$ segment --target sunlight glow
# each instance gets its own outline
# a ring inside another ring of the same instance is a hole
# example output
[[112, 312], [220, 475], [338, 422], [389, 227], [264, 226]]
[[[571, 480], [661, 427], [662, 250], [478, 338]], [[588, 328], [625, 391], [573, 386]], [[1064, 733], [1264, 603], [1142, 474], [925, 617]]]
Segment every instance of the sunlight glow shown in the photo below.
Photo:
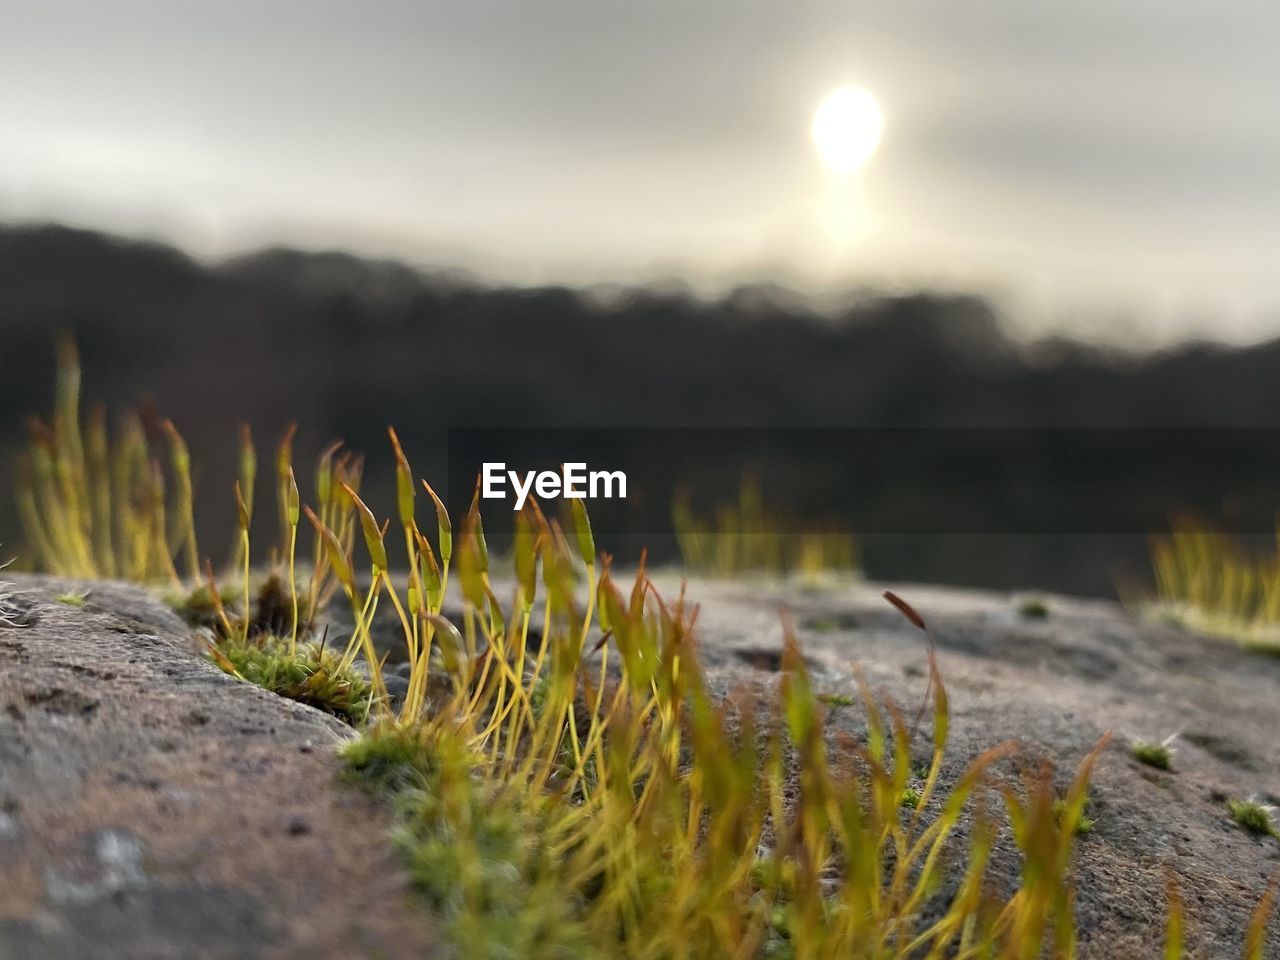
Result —
[[851, 174], [861, 168], [873, 155], [880, 141], [883, 128], [883, 116], [879, 104], [870, 92], [860, 87], [844, 86], [829, 93], [818, 106], [812, 121], [811, 135], [820, 160], [827, 169], [838, 174]]

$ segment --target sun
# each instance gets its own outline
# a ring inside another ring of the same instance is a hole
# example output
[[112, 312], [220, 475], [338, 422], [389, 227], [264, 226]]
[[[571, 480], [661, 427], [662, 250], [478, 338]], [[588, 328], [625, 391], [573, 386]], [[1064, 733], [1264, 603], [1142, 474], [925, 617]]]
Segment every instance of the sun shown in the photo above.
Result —
[[827, 169], [837, 174], [850, 174], [861, 168], [873, 155], [880, 141], [883, 128], [883, 114], [874, 96], [864, 88], [849, 85], [838, 88], [827, 95], [815, 111], [811, 127], [811, 135], [820, 160]]

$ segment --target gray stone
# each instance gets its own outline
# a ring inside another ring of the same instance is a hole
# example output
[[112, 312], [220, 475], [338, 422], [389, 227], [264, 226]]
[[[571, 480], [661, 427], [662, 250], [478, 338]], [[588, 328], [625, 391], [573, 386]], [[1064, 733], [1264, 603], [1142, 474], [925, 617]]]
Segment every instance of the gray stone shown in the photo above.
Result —
[[[229, 678], [196, 655], [186, 627], [139, 588], [15, 577], [24, 627], [0, 628], [0, 864], [0, 957], [61, 958], [430, 956], [433, 939], [427, 915], [407, 901], [404, 872], [385, 842], [389, 812], [338, 779], [334, 748], [351, 732], [331, 717]], [[1026, 760], [1051, 759], [1062, 786], [1105, 731], [1116, 735], [1095, 771], [1091, 787], [1093, 831], [1078, 840], [1075, 863], [1080, 957], [1101, 960], [1160, 955], [1168, 869], [1181, 876], [1188, 910], [1187, 957], [1239, 957], [1244, 927], [1269, 878], [1280, 866], [1280, 842], [1251, 836], [1230, 822], [1226, 797], [1280, 798], [1280, 659], [1133, 618], [1116, 604], [1048, 596], [1045, 617], [1024, 616], [1017, 597], [904, 585], [893, 587], [930, 622], [953, 714], [943, 780], [952, 782], [983, 749], [1013, 739]], [[712, 690], [721, 695], [744, 685], [768, 694], [779, 682], [782, 610], [795, 625], [818, 693], [856, 696], [855, 671], [913, 717], [927, 690], [927, 640], [867, 584], [813, 590], [785, 584], [697, 581], [687, 591], [698, 606], [698, 650]], [[1156, 741], [1181, 730], [1171, 773], [1142, 766], [1127, 753], [1132, 738]], [[1007, 892], [1018, 880], [1019, 859], [1006, 830], [991, 860], [991, 883]], [[857, 738], [865, 733], [862, 708], [831, 707], [829, 726]], [[67, 589], [91, 590], [82, 607], [59, 605], [52, 598]], [[379, 646], [394, 651], [399, 628], [385, 619], [378, 625]], [[670, 598], [680, 589], [677, 578], [658, 574], [658, 587]], [[927, 719], [914, 752], [923, 761], [930, 751]]]
[[[1093, 831], [1078, 839], [1075, 867], [1080, 958], [1159, 957], [1164, 935], [1167, 869], [1180, 875], [1188, 914], [1187, 957], [1239, 957], [1249, 917], [1280, 863], [1280, 842], [1247, 834], [1231, 821], [1224, 798], [1280, 797], [1280, 657], [1246, 651], [1233, 644], [1136, 619], [1115, 603], [1050, 597], [1046, 618], [1021, 616], [1017, 596], [894, 584], [930, 625], [953, 716], [943, 779], [954, 780], [977, 754], [1002, 741], [1017, 741], [1023, 758], [1052, 760], [1064, 787], [1087, 752], [1108, 730], [1115, 736], [1095, 770], [1090, 789]], [[854, 584], [813, 591], [790, 585], [698, 581], [688, 586], [689, 599], [697, 603], [699, 652], [712, 687], [722, 692], [744, 684], [770, 689], [779, 677], [767, 669], [782, 649], [781, 610], [796, 626], [818, 693], [857, 696], [856, 669], [882, 697], [891, 697], [913, 718], [926, 693], [927, 640], [880, 596], [885, 585]], [[1171, 773], [1141, 765], [1127, 751], [1134, 738], [1157, 742], [1181, 730]], [[991, 862], [991, 880], [1008, 891], [1016, 882], [1019, 862], [1006, 831]], [[860, 705], [830, 710], [830, 726], [858, 736], [865, 732]], [[931, 754], [927, 721], [915, 750], [920, 760]], [[664, 596], [678, 592], [678, 580], [658, 576]]]
[[[16, 960], [148, 960], [154, 958], [422, 957], [431, 955], [434, 939], [429, 917], [412, 903], [406, 875], [386, 841], [390, 812], [342, 779], [335, 749], [352, 731], [333, 718], [230, 677], [200, 656], [181, 620], [139, 587], [14, 576], [26, 626], [0, 629], [0, 957]], [[58, 603], [55, 597], [69, 590], [89, 593], [80, 606]]]

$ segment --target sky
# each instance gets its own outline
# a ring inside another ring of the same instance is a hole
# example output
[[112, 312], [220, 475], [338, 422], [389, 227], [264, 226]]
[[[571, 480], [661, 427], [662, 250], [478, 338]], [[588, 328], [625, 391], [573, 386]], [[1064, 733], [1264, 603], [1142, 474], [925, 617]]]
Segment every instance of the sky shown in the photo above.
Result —
[[[1142, 0], [1047, 3], [1028, 0], [645, 0], [361, 0], [190, 1], [186, 0], [5, 0], [0, 38], [0, 220], [50, 219], [174, 241], [199, 257], [218, 258], [270, 243], [345, 249], [517, 283], [681, 281], [709, 293], [754, 281], [780, 282], [812, 295], [922, 287], [993, 295], [1016, 329], [1171, 341], [1194, 334], [1241, 342], [1280, 334], [1280, 122], [1279, 6], [1269, 0]], [[835, 175], [820, 164], [808, 134], [813, 111], [828, 91], [851, 82], [873, 92], [885, 116], [880, 149], [855, 175]]]

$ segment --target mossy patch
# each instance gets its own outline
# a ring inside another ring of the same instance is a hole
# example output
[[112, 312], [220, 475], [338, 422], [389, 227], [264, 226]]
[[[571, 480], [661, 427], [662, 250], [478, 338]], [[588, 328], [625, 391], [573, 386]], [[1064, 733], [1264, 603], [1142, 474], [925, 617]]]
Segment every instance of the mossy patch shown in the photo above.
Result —
[[854, 697], [846, 694], [832, 693], [818, 695], [818, 700], [823, 703], [832, 708], [840, 708], [851, 707], [855, 705], [857, 701]]
[[1046, 601], [1037, 597], [1023, 599], [1018, 606], [1018, 612], [1021, 617], [1029, 619], [1047, 619], [1050, 613], [1050, 609]]
[[1166, 743], [1150, 743], [1145, 741], [1137, 740], [1130, 747], [1130, 755], [1139, 762], [1154, 768], [1167, 771], [1171, 769], [1174, 749]]
[[[217, 593], [205, 582], [188, 591], [171, 591], [162, 595], [163, 601], [190, 625], [210, 629], [217, 633], [227, 632], [219, 614], [219, 605], [233, 626], [233, 632], [243, 630], [243, 607], [244, 585], [232, 579], [217, 585]], [[292, 596], [284, 579], [275, 571], [259, 578], [256, 574], [250, 584], [249, 634], [287, 634], [291, 631]], [[309, 625], [304, 621], [299, 628], [305, 635], [309, 630]]]
[[318, 644], [308, 642], [300, 643], [292, 650], [287, 638], [265, 635], [247, 640], [238, 638], [222, 639], [211, 650], [212, 659], [225, 670], [281, 696], [324, 710], [349, 723], [359, 725], [367, 721], [374, 702], [373, 687], [365, 676], [352, 666], [343, 664], [338, 654]]
[[343, 746], [341, 753], [353, 774], [366, 784], [376, 789], [395, 789], [421, 783], [433, 773], [436, 765], [437, 743], [432, 730], [424, 725], [408, 727], [391, 724], [375, 724], [366, 729], [359, 738]]
[[1279, 557], [1253, 551], [1238, 539], [1197, 518], [1183, 517], [1174, 522], [1169, 535], [1152, 539], [1151, 556], [1157, 595], [1140, 603], [1140, 609], [1151, 618], [1175, 624], [1192, 631], [1233, 640], [1251, 651], [1280, 656], [1280, 625], [1276, 611], [1280, 609], [1280, 580], [1274, 575]]
[[[1096, 825], [1097, 820], [1087, 815], [1086, 811], [1090, 802], [1086, 797], [1085, 808], [1081, 810], [1072, 828], [1073, 835], [1085, 836], [1091, 833]], [[1058, 799], [1053, 806], [1054, 813], [1061, 823], [1068, 814], [1066, 799]]]
[[825, 634], [855, 630], [859, 628], [860, 622], [858, 618], [851, 614], [836, 615], [816, 617], [805, 621], [803, 625], [804, 629], [816, 633]]
[[[73, 470], [71, 485], [50, 482], [59, 464], [80, 464], [84, 448], [103, 461], [153, 465], [158, 452], [137, 416], [113, 439], [102, 417], [91, 417], [81, 438], [78, 365], [70, 347], [60, 368], [56, 429], [37, 423], [26, 517], [42, 566], [68, 577], [112, 576], [147, 583], [211, 583], [176, 598], [175, 607], [217, 636], [209, 655], [228, 672], [361, 726], [364, 736], [344, 750], [349, 769], [398, 810], [396, 839], [416, 885], [440, 915], [445, 952], [463, 957], [639, 957], [945, 955], [976, 949], [999, 955], [1036, 956], [1074, 941], [1068, 850], [1073, 836], [1094, 828], [1080, 801], [1106, 738], [1082, 761], [1064, 803], [1050, 769], [1002, 792], [1029, 882], [1015, 892], [987, 881], [987, 855], [1000, 824], [961, 819], [990, 770], [1015, 748], [1005, 743], [974, 757], [961, 779], [941, 781], [950, 710], [926, 622], [900, 597], [884, 595], [929, 640], [934, 716], [931, 761], [913, 762], [913, 735], [900, 712], [867, 699], [865, 744], [831, 736], [789, 621], [782, 646], [736, 651], [743, 661], [778, 674], [768, 702], [718, 701], [697, 663], [693, 606], [662, 600], [642, 567], [628, 591], [598, 557], [585, 506], [575, 499], [567, 528], [531, 508], [516, 514], [512, 550], [518, 602], [505, 610], [489, 579], [491, 560], [476, 499], [456, 529], [441, 498], [421, 480], [435, 510], [435, 545], [419, 527], [418, 482], [393, 430], [398, 517], [379, 516], [359, 496], [364, 460], [331, 445], [317, 458], [314, 504], [302, 505], [292, 464], [293, 427], [277, 445], [274, 466], [279, 539], [270, 554], [286, 576], [252, 577], [256, 454], [246, 427], [235, 487], [239, 534], [234, 573], [218, 574], [199, 564], [188, 451], [171, 423], [165, 425], [171, 467], [131, 471], [118, 491], [119, 507], [93, 496], [88, 471]], [[816, 590], [858, 570], [855, 543], [839, 530], [760, 536], [759, 531], [784, 528], [750, 489], [715, 522], [677, 513], [676, 527], [687, 566], [715, 573], [783, 573]], [[393, 606], [403, 630], [410, 682], [397, 708], [387, 698], [371, 630], [380, 604]], [[354, 629], [341, 655], [309, 641], [310, 621], [338, 594], [349, 601]], [[309, 584], [297, 588], [298, 527], [303, 514], [313, 530]], [[1241, 825], [1275, 835], [1269, 809], [1251, 801], [1231, 807]], [[457, 624], [440, 614], [452, 571], [467, 607]], [[450, 699], [428, 696], [438, 660]], [[967, 841], [976, 853], [958, 875], [949, 871]], [[530, 613], [542, 599], [542, 630], [530, 633]], [[1047, 604], [1024, 602], [1023, 616], [1044, 617]], [[88, 502], [89, 523], [64, 525]], [[911, 807], [937, 810], [934, 819], [903, 813]], [[925, 676], [924, 662], [903, 666], [905, 675]], [[600, 665], [583, 653], [596, 636]], [[387, 556], [390, 545], [405, 544], [403, 560]], [[367, 557], [371, 578], [356, 581]], [[837, 693], [824, 706], [849, 705]], [[941, 903], [943, 884], [958, 894]]]
[[406, 863], [413, 884], [444, 923], [446, 940], [462, 956], [481, 958], [512, 957], [600, 957], [580, 916], [581, 897], [565, 891], [552, 849], [554, 813], [561, 809], [557, 800], [520, 794], [507, 783], [480, 775], [486, 761], [447, 727], [406, 727], [386, 723], [373, 725], [341, 751], [353, 777], [391, 798], [399, 814], [392, 840]]
[[[860, 755], [868, 778], [853, 781], [831, 778], [824, 713], [792, 634], [779, 655], [783, 678], [774, 704], [713, 703], [687, 641], [691, 614], [681, 605], [629, 604], [607, 578], [600, 593], [623, 657], [620, 679], [594, 689], [576, 647], [559, 640], [529, 664], [518, 662], [527, 637], [507, 635], [504, 624], [487, 629], [486, 646], [510, 658], [503, 672], [483, 669], [457, 690], [450, 705], [413, 719], [382, 717], [342, 751], [352, 773], [398, 810], [395, 841], [416, 886], [440, 918], [444, 941], [457, 956], [612, 957], [645, 945], [645, 956], [721, 956], [726, 942], [750, 958], [843, 955], [860, 943], [844, 898], [858, 900], [865, 930], [911, 929], [920, 942], [944, 948], [968, 906], [956, 900], [935, 929], [916, 929], [916, 915], [872, 890], [908, 886], [922, 895], [942, 883], [936, 867], [979, 774], [1009, 748], [990, 750], [967, 782], [935, 793], [945, 740], [934, 741], [928, 762], [911, 756], [911, 735], [898, 713], [867, 703], [868, 723], [892, 737], [892, 755], [885, 739], [873, 737]], [[1093, 826], [1086, 817], [1069, 826], [1049, 811], [1057, 794], [1048, 774], [1005, 796], [1037, 871], [1053, 870], [1045, 856]], [[809, 830], [821, 815], [803, 793], [791, 808], [786, 770], [803, 765], [814, 791], [848, 814], [841, 831]], [[880, 849], [885, 839], [909, 853], [885, 875]], [[1105, 739], [1080, 767], [1069, 796], [1079, 797]], [[936, 824], [910, 812], [927, 807], [943, 810]], [[752, 723], [771, 714], [784, 722], [766, 732]], [[947, 701], [938, 693], [934, 713], [946, 728]], [[980, 883], [981, 863], [971, 867], [966, 883]], [[437, 642], [449, 632], [437, 619]], [[830, 863], [850, 864], [837, 875]], [[923, 830], [933, 839], [916, 846]]]
[[1228, 799], [1227, 805], [1233, 820], [1240, 826], [1252, 834], [1280, 838], [1280, 834], [1273, 819], [1274, 807], [1260, 803], [1254, 797], [1246, 800]]
[[1246, 650], [1266, 656], [1280, 658], [1280, 642], [1276, 641], [1272, 634], [1264, 638], [1254, 637], [1247, 637], [1240, 641]]

